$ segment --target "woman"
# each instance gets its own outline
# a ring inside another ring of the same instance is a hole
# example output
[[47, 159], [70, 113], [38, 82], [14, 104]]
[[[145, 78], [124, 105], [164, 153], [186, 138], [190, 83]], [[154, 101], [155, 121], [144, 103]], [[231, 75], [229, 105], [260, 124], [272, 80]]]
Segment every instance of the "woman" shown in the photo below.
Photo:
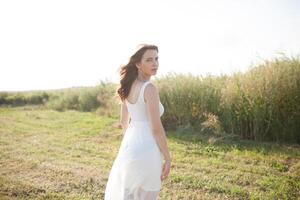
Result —
[[[137, 50], [130, 58], [128, 64], [121, 67], [120, 74], [120, 87], [117, 91], [121, 101], [121, 117], [120, 121], [124, 134], [118, 154], [111, 169], [105, 191], [105, 200], [153, 200], [157, 199], [161, 186], [161, 181], [167, 178], [170, 168], [171, 157], [168, 148], [164, 129], [160, 118], [164, 111], [164, 108], [160, 101], [158, 90], [150, 81], [151, 76], [156, 74], [158, 67], [158, 48], [154, 45], [143, 44], [138, 46]], [[129, 124], [129, 116], [131, 120]]]

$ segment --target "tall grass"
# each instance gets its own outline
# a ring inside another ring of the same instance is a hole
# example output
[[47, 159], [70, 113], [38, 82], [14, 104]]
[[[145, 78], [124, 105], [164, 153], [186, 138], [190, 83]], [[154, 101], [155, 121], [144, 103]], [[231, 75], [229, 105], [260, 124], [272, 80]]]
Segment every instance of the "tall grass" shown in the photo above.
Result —
[[[221, 135], [228, 133], [239, 135], [243, 138], [259, 141], [283, 141], [300, 143], [300, 62], [299, 57], [288, 57], [284, 56], [266, 61], [258, 66], [254, 66], [244, 73], [237, 72], [232, 75], [209, 76], [194, 76], [191, 74], [181, 74], [171, 73], [154, 80], [159, 89], [161, 101], [165, 108], [165, 113], [162, 118], [164, 124], [167, 129], [177, 129], [181, 127], [191, 127], [204, 133], [218, 134]], [[73, 109], [83, 111], [95, 111], [101, 115], [108, 115], [112, 117], [118, 117], [119, 113], [119, 104], [116, 94], [117, 85], [109, 82], [102, 82], [95, 87], [68, 89], [38, 93], [22, 94], [18, 93], [14, 94], [0, 93], [0, 104], [6, 103], [16, 105], [31, 102], [37, 103], [42, 102], [48, 107], [57, 110], [62, 110]], [[30, 100], [24, 100], [26, 95]]]
[[264, 63], [251, 69], [246, 74], [236, 74], [227, 81], [222, 91], [221, 106], [224, 111], [222, 119], [228, 118], [231, 122], [224, 124], [226, 130], [241, 134], [242, 137], [257, 140], [266, 140], [279, 141], [283, 140], [300, 142], [300, 136], [299, 134], [300, 126], [300, 64], [299, 59], [293, 58], [282, 57]]
[[44, 91], [37, 91], [35, 92], [0, 92], [0, 105], [4, 105], [21, 106], [30, 104], [33, 105], [42, 104], [47, 101], [48, 101], [49, 97], [48, 93]]
[[161, 99], [167, 111], [164, 117], [166, 126], [176, 127], [189, 124], [194, 127], [202, 127], [209, 125], [211, 129], [218, 130], [222, 135], [224, 132], [237, 134], [244, 138], [260, 141], [264, 140], [273, 141], [287, 141], [300, 143], [300, 63], [299, 58], [289, 58], [285, 56], [272, 60], [268, 60], [258, 66], [252, 67], [245, 73], [237, 72], [230, 76], [225, 75], [216, 77], [210, 76], [203, 77], [201, 76], [169, 74], [157, 81], [160, 88]]
[[100, 115], [106, 115], [110, 117], [116, 117], [119, 113], [119, 107], [117, 102], [116, 93], [115, 95], [116, 84], [104, 81], [100, 81], [100, 83], [93, 87], [82, 87], [65, 89], [49, 91], [49, 100], [45, 104], [46, 107], [59, 111], [64, 111], [72, 109], [73, 110], [88, 112], [90, 111], [98, 113]]
[[116, 115], [118, 111], [116, 111], [116, 105], [114, 94], [115, 84], [102, 81], [97, 86], [93, 87], [75, 87], [63, 89], [52, 90], [42, 91], [14, 92], [0, 92], [0, 106], [23, 106], [29, 104], [41, 104], [48, 108], [59, 111], [73, 110], [84, 111], [96, 111], [102, 115], [104, 114], [110, 116]]
[[220, 111], [219, 108], [221, 97], [221, 89], [224, 83], [227, 78], [226, 76], [217, 77], [211, 76], [204, 77], [200, 76], [194, 76], [190, 74], [178, 74], [174, 73], [163, 76], [160, 80], [156, 80], [159, 87], [161, 100], [166, 108], [166, 112], [164, 115], [164, 119], [168, 128], [184, 126], [201, 127], [201, 124], [205, 122], [213, 115], [218, 115]]

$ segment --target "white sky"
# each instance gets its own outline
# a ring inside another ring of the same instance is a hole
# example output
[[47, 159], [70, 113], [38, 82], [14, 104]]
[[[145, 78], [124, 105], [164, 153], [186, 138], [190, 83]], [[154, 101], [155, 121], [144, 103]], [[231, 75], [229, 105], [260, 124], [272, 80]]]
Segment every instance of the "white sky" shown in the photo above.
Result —
[[229, 74], [237, 70], [244, 71], [252, 64], [258, 63], [265, 59], [278, 56], [278, 52], [283, 52], [289, 55], [300, 55], [300, 1], [294, 0], [247, 0], [241, 1], [235, 0], [209, 0], [205, 1], [195, 0], [153, 0], [149, 1], [139, 0], [110, 0], [104, 1], [53, 0], [49, 1], [41, 0], [34, 1], [30, 0], [22, 1], [0, 1], [0, 91], [32, 90], [41, 89], [55, 89], [76, 86], [94, 86], [101, 80], [110, 80], [118, 83], [118, 67], [125, 62], [136, 45], [140, 43], [152, 43], [159, 47], [160, 66], [156, 78], [169, 72], [200, 74], [216, 74], [225, 73]]

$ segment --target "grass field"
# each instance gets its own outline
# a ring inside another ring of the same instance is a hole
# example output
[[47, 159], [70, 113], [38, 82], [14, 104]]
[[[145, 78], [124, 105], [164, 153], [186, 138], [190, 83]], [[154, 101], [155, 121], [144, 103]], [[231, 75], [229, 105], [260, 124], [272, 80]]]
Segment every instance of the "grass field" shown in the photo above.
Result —
[[[105, 185], [111, 166], [116, 155], [122, 138], [121, 130], [117, 128], [118, 119], [109, 118], [89, 112], [68, 111], [60, 112], [49, 110], [36, 106], [26, 106], [11, 108], [0, 108], [0, 199], [103, 199]], [[170, 176], [164, 183], [160, 195], [161, 200], [170, 199], [174, 200], [181, 199], [191, 200], [196, 199], [297, 199], [300, 195], [300, 147], [295, 145], [260, 143], [243, 140], [233, 137], [216, 138], [191, 131], [187, 128], [174, 131], [167, 131], [168, 137], [168, 143], [173, 156], [173, 161]]]

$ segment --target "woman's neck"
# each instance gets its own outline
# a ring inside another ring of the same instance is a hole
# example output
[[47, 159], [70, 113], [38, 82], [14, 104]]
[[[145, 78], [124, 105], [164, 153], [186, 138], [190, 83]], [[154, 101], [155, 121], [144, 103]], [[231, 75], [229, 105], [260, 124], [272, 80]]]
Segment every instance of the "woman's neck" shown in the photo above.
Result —
[[150, 80], [150, 77], [147, 77], [140, 74], [139, 73], [136, 79], [141, 82], [145, 82]]

